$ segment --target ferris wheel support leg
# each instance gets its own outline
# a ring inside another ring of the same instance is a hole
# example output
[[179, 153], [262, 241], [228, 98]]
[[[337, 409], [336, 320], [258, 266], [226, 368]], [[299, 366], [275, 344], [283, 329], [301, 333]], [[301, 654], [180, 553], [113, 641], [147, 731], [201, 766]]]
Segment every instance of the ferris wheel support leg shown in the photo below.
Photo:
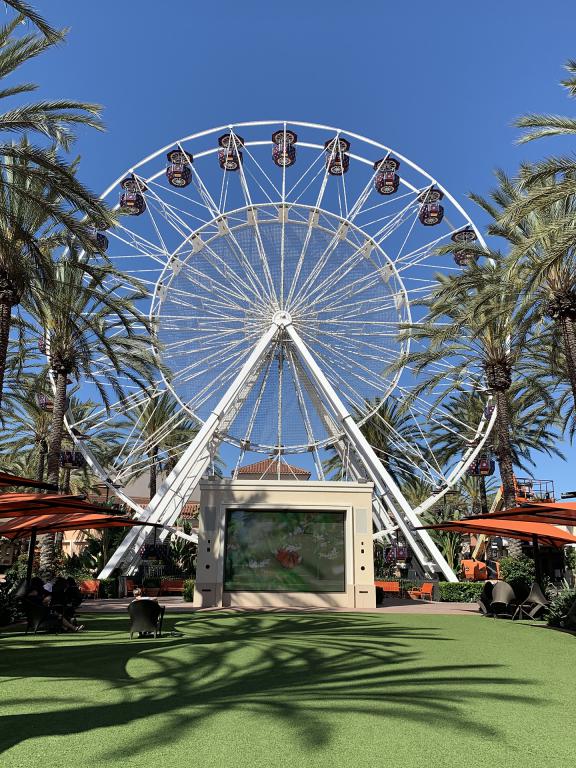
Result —
[[[390, 493], [398, 506], [399, 512], [390, 503], [388, 505], [405, 536], [410, 541], [416, 556], [424, 568], [429, 570], [430, 565], [422, 550], [416, 543], [416, 532], [410, 530], [409, 525], [416, 527], [420, 526], [420, 522], [398, 487], [379, 459], [330, 383], [312, 356], [306, 345], [290, 321], [285, 326], [285, 330], [292, 340], [296, 349], [319, 388], [339, 417], [344, 431], [356, 450], [370, 477], [385, 500]], [[453, 582], [459, 581], [456, 576], [435, 544], [427, 531], [418, 531], [417, 535], [436, 567], [441, 570], [447, 580]]]
[[[203, 425], [172, 471], [161, 485], [157, 493], [139, 518], [148, 522], [170, 525], [176, 520], [210, 462], [211, 458], [209, 446], [222, 422], [233, 407], [254, 370], [260, 363], [270, 344], [279, 329], [274, 323], [263, 335], [220, 401]], [[150, 534], [150, 530], [143, 526], [139, 530], [132, 528], [98, 576], [106, 579], [117, 567], [130, 572], [140, 560], [140, 549]]]

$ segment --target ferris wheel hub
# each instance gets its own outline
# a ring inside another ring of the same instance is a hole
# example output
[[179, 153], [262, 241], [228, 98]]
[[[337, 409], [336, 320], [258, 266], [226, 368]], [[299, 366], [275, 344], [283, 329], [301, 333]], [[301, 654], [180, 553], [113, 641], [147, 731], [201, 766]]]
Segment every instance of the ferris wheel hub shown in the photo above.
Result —
[[272, 319], [275, 324], [280, 328], [284, 328], [292, 323], [292, 318], [289, 312], [282, 310], [275, 313]]

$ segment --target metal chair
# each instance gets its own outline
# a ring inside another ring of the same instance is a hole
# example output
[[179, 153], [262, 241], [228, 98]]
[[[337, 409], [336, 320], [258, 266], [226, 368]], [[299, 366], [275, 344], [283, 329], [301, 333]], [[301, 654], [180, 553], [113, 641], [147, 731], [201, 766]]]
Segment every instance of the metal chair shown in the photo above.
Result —
[[544, 594], [540, 586], [537, 582], [533, 582], [528, 596], [516, 609], [513, 616], [513, 620], [525, 617], [530, 619], [534, 619], [548, 607], [549, 601]]
[[484, 584], [483, 589], [477, 601], [479, 609], [484, 616], [488, 616], [491, 615], [490, 608], [493, 598], [493, 594], [494, 586], [492, 582], [486, 581]]
[[162, 624], [165, 608], [164, 606], [160, 606], [155, 600], [142, 599], [138, 600], [134, 600], [128, 607], [130, 619], [129, 631], [131, 640], [134, 633], [153, 633], [155, 638], [161, 636]]
[[495, 618], [512, 618], [517, 606], [517, 600], [513, 588], [506, 582], [502, 581], [498, 581], [494, 586], [489, 610], [491, 615]]

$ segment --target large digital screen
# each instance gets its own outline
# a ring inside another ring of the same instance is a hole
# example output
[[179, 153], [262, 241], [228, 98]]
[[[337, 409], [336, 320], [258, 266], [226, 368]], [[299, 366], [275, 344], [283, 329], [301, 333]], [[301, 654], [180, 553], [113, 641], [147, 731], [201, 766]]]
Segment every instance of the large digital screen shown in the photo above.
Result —
[[345, 563], [344, 512], [324, 511], [228, 509], [226, 516], [226, 541], [224, 590], [232, 591], [341, 592], [345, 592]]

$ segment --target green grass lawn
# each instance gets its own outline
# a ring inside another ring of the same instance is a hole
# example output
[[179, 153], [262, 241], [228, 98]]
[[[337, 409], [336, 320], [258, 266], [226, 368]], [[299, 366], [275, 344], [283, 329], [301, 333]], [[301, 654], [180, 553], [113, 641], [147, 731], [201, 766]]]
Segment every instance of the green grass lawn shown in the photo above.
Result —
[[410, 767], [517, 766], [524, 768], [572, 765], [575, 753], [576, 637], [538, 625], [461, 616], [386, 614], [237, 614], [167, 615], [168, 630], [178, 629], [183, 636], [128, 640], [126, 616], [89, 616], [86, 634], [55, 636], [6, 633], [0, 637], [0, 764], [4, 768], [96, 768], [118, 766], [237, 768]]

